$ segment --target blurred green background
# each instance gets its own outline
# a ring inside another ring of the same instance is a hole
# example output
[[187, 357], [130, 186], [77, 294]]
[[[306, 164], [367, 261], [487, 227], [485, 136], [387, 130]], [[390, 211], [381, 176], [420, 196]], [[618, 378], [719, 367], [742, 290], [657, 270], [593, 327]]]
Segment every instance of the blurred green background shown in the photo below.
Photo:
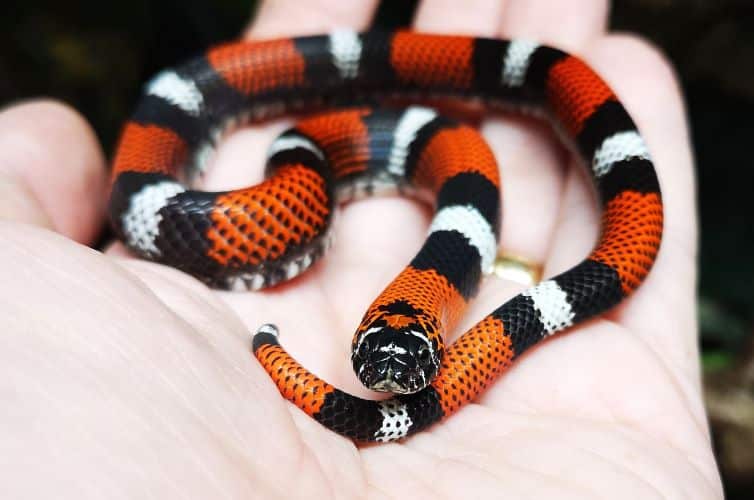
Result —
[[[697, 163], [701, 225], [699, 310], [707, 402], [719, 461], [729, 498], [754, 498], [754, 254], [754, 161], [754, 121], [754, 0], [617, 0], [612, 7], [611, 28], [638, 32], [662, 48], [677, 68], [686, 96]], [[107, 152], [111, 150], [120, 125], [130, 111], [142, 83], [153, 73], [217, 42], [238, 36], [256, 3], [252, 0], [164, 0], [156, 3], [144, 0], [80, 1], [39, 1], [5, 3], [0, 21], [0, 106], [27, 97], [45, 95], [60, 98], [84, 113], [96, 130]]]

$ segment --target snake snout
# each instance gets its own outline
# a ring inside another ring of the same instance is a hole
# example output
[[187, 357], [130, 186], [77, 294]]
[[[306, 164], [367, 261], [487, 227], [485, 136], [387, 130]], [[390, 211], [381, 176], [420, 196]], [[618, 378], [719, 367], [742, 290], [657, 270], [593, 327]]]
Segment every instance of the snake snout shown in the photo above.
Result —
[[353, 363], [354, 369], [360, 381], [368, 388], [375, 391], [405, 394], [414, 393], [424, 388], [432, 380], [437, 370], [437, 365], [432, 354], [431, 344], [423, 338], [411, 332], [392, 331], [385, 329], [378, 335], [371, 335], [363, 341], [353, 356]]

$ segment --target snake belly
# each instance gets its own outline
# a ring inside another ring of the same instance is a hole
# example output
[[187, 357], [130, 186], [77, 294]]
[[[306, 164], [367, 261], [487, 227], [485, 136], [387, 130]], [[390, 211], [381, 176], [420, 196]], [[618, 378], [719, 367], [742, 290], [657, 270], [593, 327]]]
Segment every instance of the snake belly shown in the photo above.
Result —
[[[379, 186], [429, 188], [438, 207], [429, 236], [416, 258], [371, 306], [354, 337], [352, 357], [357, 375], [369, 387], [401, 393], [379, 403], [349, 395], [308, 372], [279, 345], [276, 328], [265, 324], [254, 337], [253, 352], [286, 398], [331, 430], [358, 441], [389, 441], [406, 437], [448, 416], [476, 397], [524, 351], [546, 337], [612, 308], [637, 288], [651, 268], [660, 245], [663, 214], [659, 185], [647, 147], [631, 118], [607, 84], [578, 57], [527, 40], [502, 40], [430, 34], [338, 31], [328, 35], [226, 44], [160, 75], [149, 84], [137, 110], [125, 128], [114, 161], [110, 216], [117, 234], [139, 255], [183, 269], [214, 287], [258, 289], [297, 275], [323, 253], [335, 199], [349, 192], [378, 190]], [[497, 170], [486, 145], [472, 146], [482, 160], [446, 162], [446, 148], [467, 147], [479, 138], [470, 128], [446, 121], [424, 107], [393, 114], [362, 108], [344, 111], [340, 121], [327, 115], [304, 122], [279, 138], [271, 149], [268, 180], [253, 188], [221, 193], [193, 192], [177, 179], [183, 171], [188, 179], [201, 170], [221, 131], [239, 120], [266, 118], [305, 108], [357, 102], [387, 95], [409, 98], [447, 96], [478, 99], [489, 109], [521, 109], [546, 115], [580, 156], [595, 182], [603, 212], [600, 238], [592, 252], [578, 265], [519, 294], [490, 313], [446, 349], [441, 335], [452, 327], [493, 256], [500, 217]], [[397, 375], [398, 361], [381, 365], [374, 352], [429, 368]], [[355, 129], [348, 146], [328, 146], [328, 139], [343, 137], [337, 127]], [[431, 348], [429, 363], [421, 343], [398, 343], [414, 337]], [[369, 377], [358, 371], [370, 361]], [[441, 233], [452, 233], [452, 243], [440, 238]], [[448, 129], [460, 137], [446, 142]], [[443, 144], [432, 156], [432, 141]], [[417, 299], [427, 287], [430, 298]], [[384, 117], [370, 124], [369, 115]]]

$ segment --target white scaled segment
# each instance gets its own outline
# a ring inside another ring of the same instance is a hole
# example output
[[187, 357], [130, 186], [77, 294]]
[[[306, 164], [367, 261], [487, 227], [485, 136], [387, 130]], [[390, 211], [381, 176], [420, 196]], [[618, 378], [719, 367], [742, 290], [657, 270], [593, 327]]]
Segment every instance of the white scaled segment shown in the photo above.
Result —
[[263, 325], [259, 327], [256, 333], [258, 334], [263, 333], [269, 334], [275, 336], [273, 337], [277, 337], [279, 336], [279, 332], [277, 328], [277, 327], [271, 324], [263, 324]]
[[302, 257], [300, 265], [303, 270], [304, 268], [304, 270], [309, 268], [313, 261], [312, 257], [308, 254], [307, 254]]
[[329, 36], [329, 44], [333, 62], [343, 79], [353, 79], [358, 76], [359, 62], [361, 58], [362, 48], [362, 43], [358, 35], [355, 31], [344, 29], [333, 31]]
[[380, 442], [387, 442], [405, 437], [413, 423], [404, 404], [391, 400], [386, 400], [378, 403], [380, 412], [383, 418], [381, 427], [375, 434], [376, 440]]
[[251, 274], [244, 274], [242, 277], [248, 290], [257, 291], [263, 287], [264, 283], [264, 278], [261, 274], [257, 273]]
[[405, 173], [405, 163], [409, 153], [409, 148], [411, 144], [415, 139], [420, 130], [435, 118], [438, 114], [433, 110], [428, 108], [416, 107], [410, 107], [401, 117], [393, 133], [393, 143], [388, 160], [388, 166], [387, 170], [394, 175], [403, 176]]
[[524, 82], [529, 65], [531, 56], [535, 50], [539, 47], [538, 43], [527, 40], [512, 40], [509, 44], [504, 57], [501, 79], [502, 86], [511, 87], [520, 87]]
[[170, 198], [186, 190], [180, 183], [169, 181], [163, 181], [158, 183], [147, 185], [140, 191], [132, 197], [128, 210], [122, 215], [122, 226], [129, 246], [140, 250], [146, 254], [153, 257], [159, 256], [160, 252], [154, 243], [162, 217], [159, 212], [167, 203]]
[[481, 257], [481, 271], [486, 274], [491, 272], [496, 254], [497, 244], [493, 230], [489, 223], [473, 205], [453, 205], [441, 209], [434, 216], [429, 229], [429, 234], [437, 231], [454, 230], [463, 234], [476, 249]]
[[615, 163], [633, 158], [649, 159], [650, 155], [643, 138], [635, 131], [619, 132], [605, 139], [595, 152], [592, 164], [592, 167], [595, 177], [599, 178], [609, 173]]
[[228, 279], [227, 286], [228, 284], [228, 289], [236, 292], [240, 292], [247, 291], [247, 287], [244, 281], [241, 277], [233, 277]]
[[567, 295], [554, 280], [547, 280], [523, 292], [523, 295], [531, 298], [534, 304], [535, 309], [539, 312], [540, 321], [543, 323], [545, 332], [549, 334], [559, 331], [572, 325], [573, 319], [575, 315], [570, 304], [567, 299]]
[[203, 96], [194, 81], [180, 76], [172, 71], [164, 71], [155, 76], [147, 85], [146, 94], [151, 95], [158, 96], [170, 102], [184, 111], [189, 114], [195, 116], [199, 115], [203, 105]]
[[300, 268], [298, 264], [295, 260], [292, 260], [292, 261], [288, 263], [286, 270], [286, 279], [290, 280], [297, 276], [300, 272]]
[[310, 140], [304, 137], [296, 136], [280, 136], [271, 145], [267, 154], [269, 158], [282, 151], [291, 150], [297, 148], [305, 149], [311, 152], [321, 159], [324, 159], [324, 155], [320, 148]]

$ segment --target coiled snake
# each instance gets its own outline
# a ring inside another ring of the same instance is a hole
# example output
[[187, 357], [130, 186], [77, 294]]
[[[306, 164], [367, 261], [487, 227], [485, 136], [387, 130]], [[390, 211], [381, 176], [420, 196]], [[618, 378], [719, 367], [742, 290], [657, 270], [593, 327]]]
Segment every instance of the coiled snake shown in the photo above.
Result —
[[[328, 35], [233, 43], [221, 46], [153, 78], [125, 129], [114, 159], [110, 217], [116, 232], [137, 255], [182, 269], [214, 287], [257, 290], [290, 279], [310, 267], [326, 249], [335, 202], [388, 190], [428, 196], [436, 208], [427, 239], [412, 261], [369, 307], [353, 338], [352, 361], [356, 374], [367, 387], [398, 394], [381, 403], [348, 395], [310, 373], [285, 352], [272, 325], [264, 325], [253, 338], [253, 351], [285, 397], [328, 428], [358, 441], [389, 441], [410, 435], [449, 415], [473, 399], [529, 347], [553, 334], [609, 309], [636, 289], [653, 264], [661, 239], [663, 213], [660, 190], [649, 152], [630, 116], [607, 85], [584, 62], [557, 49], [522, 40], [501, 40], [395, 31], [337, 31]], [[488, 109], [513, 108], [546, 114], [581, 156], [595, 182], [603, 211], [601, 235], [591, 255], [568, 271], [538, 284], [496, 308], [447, 348], [443, 340], [477, 290], [482, 275], [489, 270], [496, 254], [500, 212], [498, 169], [490, 149], [475, 130], [421, 106], [402, 109], [355, 107], [306, 118], [271, 144], [266, 180], [256, 187], [213, 193], [189, 190], [184, 183], [200, 172], [222, 131], [241, 122], [277, 116], [295, 110], [367, 103], [387, 96], [407, 98], [449, 96], [480, 100]]]

